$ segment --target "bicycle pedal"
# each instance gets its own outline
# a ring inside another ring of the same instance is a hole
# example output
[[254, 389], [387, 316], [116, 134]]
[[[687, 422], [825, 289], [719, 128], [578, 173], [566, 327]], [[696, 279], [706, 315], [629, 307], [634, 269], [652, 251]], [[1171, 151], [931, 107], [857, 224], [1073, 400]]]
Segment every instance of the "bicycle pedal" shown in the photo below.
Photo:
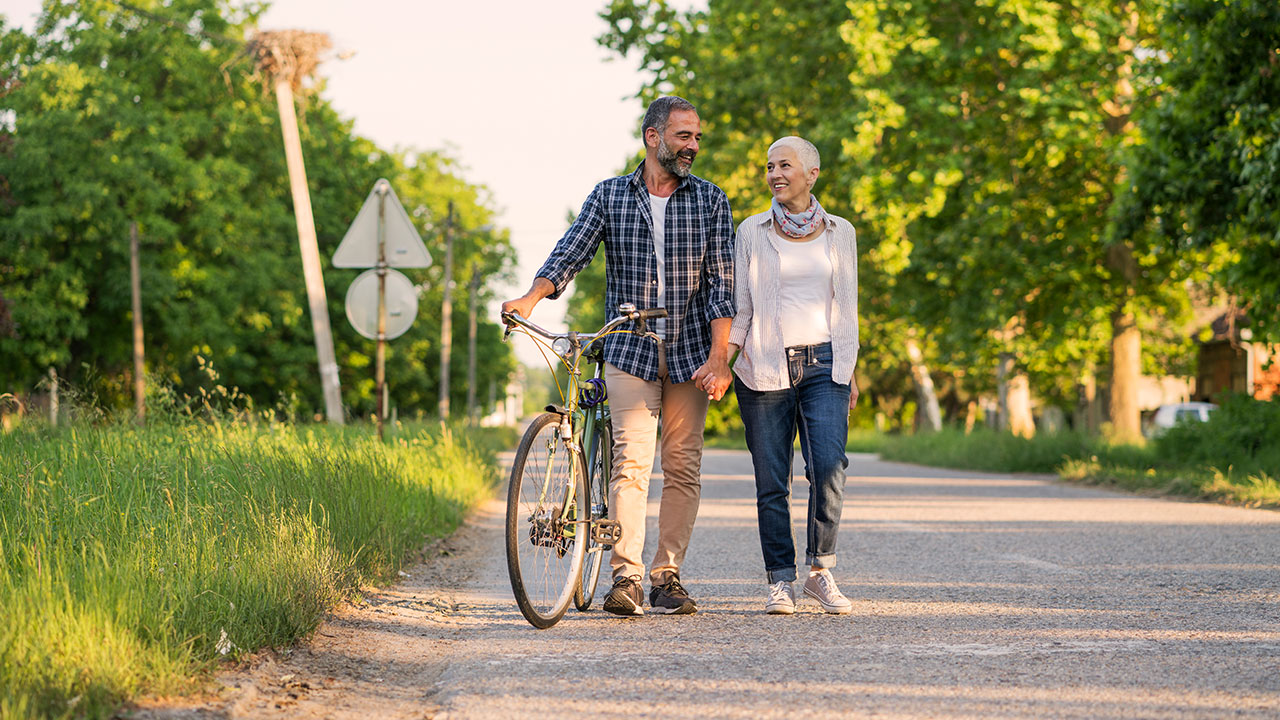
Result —
[[606, 519], [600, 519], [592, 522], [592, 538], [594, 542], [602, 545], [611, 546], [620, 541], [622, 534], [622, 529], [618, 521]]

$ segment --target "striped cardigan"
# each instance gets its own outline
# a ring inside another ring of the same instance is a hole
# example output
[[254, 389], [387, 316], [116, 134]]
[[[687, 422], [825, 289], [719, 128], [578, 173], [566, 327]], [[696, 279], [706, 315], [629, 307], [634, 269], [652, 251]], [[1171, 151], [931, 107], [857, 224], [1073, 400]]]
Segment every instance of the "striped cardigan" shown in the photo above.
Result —
[[[782, 322], [776, 300], [781, 293], [779, 252], [775, 244], [785, 242], [774, 233], [771, 210], [748, 217], [738, 226], [735, 244], [735, 273], [734, 294], [736, 310], [728, 342], [742, 349], [733, 369], [736, 375], [750, 388], [757, 391], [783, 390], [791, 387], [782, 338]], [[859, 349], [859, 332], [857, 310], [857, 260], [856, 231], [846, 219], [828, 214], [826, 228], [827, 246], [833, 269], [833, 299], [830, 319], [833, 351], [832, 381], [847, 385], [853, 376]]]

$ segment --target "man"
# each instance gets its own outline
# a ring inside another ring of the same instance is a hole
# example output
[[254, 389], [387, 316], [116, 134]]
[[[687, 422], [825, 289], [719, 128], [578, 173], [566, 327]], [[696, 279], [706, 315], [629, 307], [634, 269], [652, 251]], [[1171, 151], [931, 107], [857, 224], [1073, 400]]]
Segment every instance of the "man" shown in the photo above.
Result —
[[678, 580], [699, 505], [702, 439], [709, 400], [721, 398], [728, 385], [728, 336], [733, 315], [733, 222], [726, 194], [718, 187], [689, 173], [701, 140], [701, 121], [692, 103], [670, 95], [651, 102], [641, 126], [646, 158], [632, 173], [600, 182], [588, 197], [575, 221], [556, 246], [524, 296], [504, 303], [502, 309], [528, 317], [541, 298], [558, 298], [572, 278], [591, 261], [602, 242], [606, 253], [606, 303], [611, 315], [623, 301], [643, 308], [666, 307], [669, 317], [654, 322], [663, 344], [629, 333], [612, 334], [604, 340], [605, 375], [613, 421], [614, 454], [611, 489], [611, 511], [623, 534], [614, 547], [611, 562], [614, 584], [603, 605], [605, 611], [623, 616], [643, 615], [643, 554], [648, 488], [661, 419], [661, 455], [664, 481], [659, 514], [659, 537], [650, 572], [650, 611], [667, 614], [695, 613], [696, 604]]

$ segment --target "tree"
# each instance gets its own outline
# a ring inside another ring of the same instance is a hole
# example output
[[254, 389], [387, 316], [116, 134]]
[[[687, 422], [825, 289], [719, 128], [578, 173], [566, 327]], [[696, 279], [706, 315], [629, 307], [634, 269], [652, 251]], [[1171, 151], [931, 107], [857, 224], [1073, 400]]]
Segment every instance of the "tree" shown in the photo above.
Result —
[[[775, 1], [710, 2], [705, 12], [676, 13], [664, 4], [615, 1], [604, 14], [612, 29], [602, 40], [621, 52], [638, 49], [654, 80], [644, 94], [668, 90], [692, 92], [708, 110], [708, 146], [731, 148], [710, 162], [734, 200], [753, 195], [738, 179], [750, 176], [771, 138], [794, 131], [815, 141], [825, 157], [819, 194], [830, 209], [853, 219], [860, 229], [866, 345], [882, 355], [911, 339], [973, 389], [990, 389], [993, 375], [970, 370], [1003, 366], [1015, 387], [1030, 382], [1040, 394], [1063, 401], [1074, 393], [1074, 381], [1107, 356], [1108, 336], [1133, 340], [1132, 327], [1178, 313], [1186, 303], [1173, 282], [1186, 268], [1135, 238], [1108, 234], [1108, 212], [1117, 182], [1123, 178], [1123, 149], [1137, 137], [1127, 119], [1135, 92], [1130, 79], [1136, 44], [1150, 37], [1150, 18], [1137, 16], [1134, 3], [1020, 1], [895, 3], [885, 0], [781, 5]], [[1141, 356], [1114, 354], [1112, 385], [1116, 397], [1127, 397]], [[1137, 430], [1137, 408], [1131, 406], [1117, 425]], [[892, 363], [910, 363], [917, 379], [922, 369], [896, 350]]]
[[1257, 338], [1280, 339], [1280, 170], [1280, 4], [1266, 0], [1176, 0], [1162, 23], [1160, 51], [1144, 53], [1143, 74], [1158, 96], [1138, 117], [1145, 141], [1133, 149], [1133, 169], [1120, 203], [1116, 233], [1126, 235], [1147, 231], [1156, 233], [1158, 249], [1167, 255], [1217, 258], [1213, 280], [1247, 306]]
[[[109, 2], [94, 0], [80, 3], [49, 3], [32, 35], [0, 27], [0, 74], [8, 116], [0, 130], [0, 299], [0, 389], [30, 389], [51, 365], [74, 384], [101, 377], [104, 403], [124, 399], [129, 360], [128, 226], [137, 220], [143, 236], [142, 278], [150, 373], [190, 396], [209, 381], [197, 356], [211, 362], [224, 386], [235, 386], [261, 406], [296, 398], [308, 415], [321, 403], [277, 119], [272, 102], [251, 76], [253, 68], [241, 51], [257, 11], [230, 9], [217, 0], [140, 1], [141, 12]], [[388, 153], [358, 135], [323, 99], [313, 95], [306, 103], [300, 127], [322, 260], [326, 264], [377, 177], [390, 177], [400, 195], [438, 220], [445, 197], [456, 196], [467, 219], [484, 225], [493, 215], [486, 191], [464, 182], [450, 158], [434, 153]], [[439, 383], [423, 366], [438, 341], [426, 310], [407, 337], [392, 344], [392, 377], [397, 403], [408, 410]], [[337, 352], [344, 379], [344, 401], [357, 415], [372, 407], [372, 381], [360, 384], [374, 347], [342, 322], [335, 322]], [[511, 264], [511, 250], [503, 230], [468, 239], [463, 252], [483, 256], [497, 278]], [[506, 374], [514, 361], [488, 323], [481, 328], [482, 372]], [[351, 275], [325, 272], [330, 317], [344, 317], [343, 300]], [[428, 294], [437, 289], [429, 271], [416, 276]]]
[[794, 3], [785, 7], [775, 0], [711, 1], [705, 11], [678, 12], [664, 2], [615, 0], [601, 13], [610, 26], [599, 42], [622, 55], [634, 54], [652, 79], [638, 93], [644, 102], [666, 92], [684, 95], [700, 108], [705, 138], [694, 172], [714, 180], [726, 191], [738, 222], [769, 206], [770, 196], [763, 182], [767, 147], [777, 137], [798, 133], [816, 144], [822, 157], [822, 174], [814, 191], [829, 212], [849, 218], [859, 230], [861, 346], [876, 349], [859, 360], [859, 375], [865, 403], [898, 418], [913, 377], [903, 338], [912, 330], [897, 311], [888, 287], [899, 253], [894, 241], [866, 224], [849, 189], [861, 170], [844, 152], [852, 96], [848, 78], [858, 62], [855, 50], [841, 35], [841, 24], [849, 19], [849, 10], [843, 3]]

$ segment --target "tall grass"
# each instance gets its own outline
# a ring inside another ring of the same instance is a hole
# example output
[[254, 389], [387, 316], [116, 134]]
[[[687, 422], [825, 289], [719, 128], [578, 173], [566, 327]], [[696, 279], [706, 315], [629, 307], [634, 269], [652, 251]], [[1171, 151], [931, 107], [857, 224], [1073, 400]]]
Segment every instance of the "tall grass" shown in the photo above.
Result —
[[426, 538], [448, 533], [492, 486], [497, 473], [485, 453], [443, 429], [398, 437], [384, 446], [363, 431], [271, 425], [186, 424], [142, 430], [125, 427], [78, 427], [57, 431], [27, 427], [0, 436], [0, 717], [108, 717], [123, 700], [141, 693], [169, 693], [191, 689], [201, 671], [221, 656], [286, 644], [314, 629], [324, 611], [365, 584], [387, 580]]

